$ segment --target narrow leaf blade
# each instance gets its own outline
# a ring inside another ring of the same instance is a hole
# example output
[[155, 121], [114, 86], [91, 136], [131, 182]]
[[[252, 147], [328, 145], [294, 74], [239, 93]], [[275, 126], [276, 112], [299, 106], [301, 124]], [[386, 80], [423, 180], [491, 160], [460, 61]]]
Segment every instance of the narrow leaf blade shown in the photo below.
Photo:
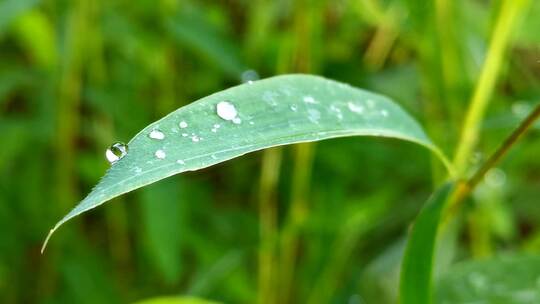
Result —
[[[129, 151], [126, 156], [115, 163], [86, 198], [62, 219], [51, 231], [44, 244], [55, 230], [66, 221], [115, 197], [175, 174], [201, 169], [251, 152], [275, 146], [350, 136], [374, 136], [395, 138], [414, 142], [430, 149], [448, 166], [447, 160], [428, 138], [416, 121], [393, 102], [386, 97], [320, 77], [308, 75], [283, 75], [238, 86], [213, 94], [181, 108], [146, 127], [129, 142]], [[217, 113], [217, 104], [227, 100], [234, 108], [237, 114], [233, 120], [226, 116], [232, 111], [227, 111], [220, 117]], [[150, 138], [150, 133], [157, 130], [165, 137], [161, 139]]]
[[435, 192], [426, 203], [420, 212], [412, 228], [406, 247], [401, 270], [400, 287], [400, 304], [426, 304], [431, 303], [432, 292], [431, 289], [433, 264], [436, 238], [441, 215], [452, 189], [452, 184], [446, 184]]

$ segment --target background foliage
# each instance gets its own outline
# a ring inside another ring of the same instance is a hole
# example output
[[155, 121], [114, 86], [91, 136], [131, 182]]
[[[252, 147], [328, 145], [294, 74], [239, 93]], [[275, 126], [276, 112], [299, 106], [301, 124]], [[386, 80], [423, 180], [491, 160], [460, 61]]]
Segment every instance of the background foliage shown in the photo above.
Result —
[[[138, 130], [169, 112], [203, 96], [252, 78], [294, 72], [314, 73], [391, 96], [422, 123], [436, 143], [452, 156], [460, 134], [464, 114], [478, 79], [490, 39], [498, 34], [493, 27], [505, 1], [455, 0], [422, 1], [408, 0], [271, 1], [267, 0], [190, 1], [2, 0], [0, 4], [0, 188], [0, 297], [1, 303], [106, 303], [129, 302], [162, 295], [190, 295], [228, 303], [251, 303], [260, 295], [273, 295], [278, 303], [392, 303], [396, 301], [399, 271], [407, 228], [436, 183], [445, 175], [424, 149], [405, 142], [371, 138], [336, 139], [308, 146], [289, 147], [273, 152], [255, 153], [211, 168], [174, 177], [129, 194], [66, 225], [58, 232], [44, 256], [38, 252], [47, 230], [85, 195], [109, 166], [102, 154], [112, 141], [128, 141]], [[438, 267], [441, 272], [453, 262], [514, 253], [540, 254], [538, 194], [540, 183], [540, 142], [534, 130], [496, 169], [491, 170], [450, 229]], [[540, 95], [540, 2], [532, 0], [528, 8], [519, 13], [481, 131], [482, 137], [469, 167], [475, 168], [529, 111]], [[275, 187], [264, 178], [259, 183], [261, 166], [269, 163], [276, 170]], [[260, 257], [276, 266], [289, 265], [260, 278]], [[264, 227], [268, 214], [276, 214], [276, 234]]]

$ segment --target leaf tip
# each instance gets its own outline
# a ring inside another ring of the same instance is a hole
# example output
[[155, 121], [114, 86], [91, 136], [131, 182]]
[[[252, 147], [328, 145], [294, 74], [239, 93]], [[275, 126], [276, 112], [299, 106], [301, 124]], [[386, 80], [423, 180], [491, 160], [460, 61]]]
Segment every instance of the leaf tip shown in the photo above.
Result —
[[55, 228], [50, 229], [50, 230], [42, 245], [40, 253], [43, 254], [50, 239], [53, 234], [58, 227], [58, 226], [53, 227]]

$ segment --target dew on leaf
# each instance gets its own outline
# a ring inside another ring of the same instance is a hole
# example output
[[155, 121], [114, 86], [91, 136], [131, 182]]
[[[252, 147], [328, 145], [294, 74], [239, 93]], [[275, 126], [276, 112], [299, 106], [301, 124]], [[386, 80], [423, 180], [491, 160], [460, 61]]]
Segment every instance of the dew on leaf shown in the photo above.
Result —
[[188, 126], [187, 122], [183, 121], [182, 120], [179, 124], [180, 128], [187, 128]]
[[155, 152], [155, 157], [159, 159], [164, 159], [166, 158], [166, 154], [165, 151], [164, 151], [160, 149]]
[[233, 122], [236, 117], [237, 119], [237, 111], [234, 105], [228, 101], [220, 101], [216, 106], [216, 111], [218, 116], [223, 119], [229, 121], [233, 120]]
[[358, 114], [363, 114], [364, 110], [364, 107], [360, 105], [356, 104], [353, 102], [348, 102], [348, 106], [349, 110]]
[[155, 129], [149, 133], [149, 137], [153, 139], [162, 140], [165, 138], [165, 134], [159, 130]]
[[127, 155], [128, 150], [128, 146], [125, 144], [121, 142], [117, 142], [113, 144], [106, 150], [105, 154], [106, 158], [109, 162], [111, 165], [115, 163], [126, 155]]

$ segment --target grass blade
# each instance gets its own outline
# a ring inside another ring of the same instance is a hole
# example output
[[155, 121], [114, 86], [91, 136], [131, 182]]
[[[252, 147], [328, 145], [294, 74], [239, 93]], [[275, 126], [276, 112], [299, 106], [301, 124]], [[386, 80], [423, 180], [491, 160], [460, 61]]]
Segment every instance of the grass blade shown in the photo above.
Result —
[[55, 230], [66, 221], [115, 197], [175, 174], [201, 169], [251, 152], [275, 146], [350, 136], [372, 136], [396, 138], [413, 142], [428, 148], [440, 157], [447, 166], [448, 162], [438, 148], [431, 142], [417, 122], [387, 97], [355, 88], [345, 84], [315, 76], [305, 75], [284, 75], [238, 86], [211, 95], [179, 109], [146, 127], [128, 143], [129, 151], [126, 156], [114, 163], [99, 183], [86, 198], [62, 219], [51, 231], [44, 244]]
[[442, 211], [451, 192], [452, 188], [452, 184], [446, 184], [432, 195], [419, 214], [413, 226], [406, 248], [401, 269], [400, 290], [400, 304], [427, 304], [432, 302], [431, 279], [433, 264], [436, 238]]

